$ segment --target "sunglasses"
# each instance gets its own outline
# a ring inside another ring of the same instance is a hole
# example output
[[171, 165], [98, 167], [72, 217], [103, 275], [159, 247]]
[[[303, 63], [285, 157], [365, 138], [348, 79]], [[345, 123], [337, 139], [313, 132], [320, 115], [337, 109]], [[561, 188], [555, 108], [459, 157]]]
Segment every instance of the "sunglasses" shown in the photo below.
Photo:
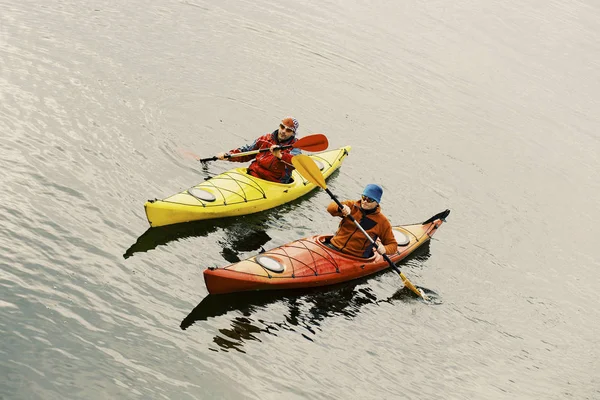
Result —
[[375, 200], [367, 196], [362, 195], [361, 198], [364, 201], [370, 203], [375, 202]]
[[294, 133], [294, 130], [293, 129], [286, 126], [282, 124], [281, 125], [280, 123], [279, 128], [289, 133]]

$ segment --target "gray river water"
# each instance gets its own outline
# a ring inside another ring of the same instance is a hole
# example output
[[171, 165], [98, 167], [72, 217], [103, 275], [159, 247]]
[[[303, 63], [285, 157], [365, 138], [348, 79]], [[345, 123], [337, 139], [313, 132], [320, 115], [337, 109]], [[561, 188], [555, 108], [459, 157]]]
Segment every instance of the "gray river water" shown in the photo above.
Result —
[[[406, 2], [306, 1], [147, 1], [111, 2], [0, 0], [0, 397], [4, 399], [349, 399], [600, 399], [600, 264], [597, 249], [600, 188], [600, 5], [594, 1], [410, 1]], [[205, 157], [240, 146], [271, 130], [288, 114], [300, 120], [299, 135], [326, 133], [331, 147], [353, 146], [342, 168], [327, 183], [338, 198], [357, 198], [367, 182], [383, 185], [382, 210], [394, 224], [419, 222], [446, 208], [453, 210], [430, 244], [400, 266], [411, 281], [437, 293], [438, 302], [426, 305], [401, 289], [403, 283], [393, 271], [329, 290], [292, 295], [237, 297], [225, 301], [207, 296], [202, 269], [223, 265], [303, 237], [335, 231], [338, 222], [324, 211], [330, 199], [322, 190], [277, 209], [239, 218], [150, 230], [142, 206], [147, 199], [164, 198], [234, 166], [216, 161], [204, 169], [189, 156], [190, 152]]]

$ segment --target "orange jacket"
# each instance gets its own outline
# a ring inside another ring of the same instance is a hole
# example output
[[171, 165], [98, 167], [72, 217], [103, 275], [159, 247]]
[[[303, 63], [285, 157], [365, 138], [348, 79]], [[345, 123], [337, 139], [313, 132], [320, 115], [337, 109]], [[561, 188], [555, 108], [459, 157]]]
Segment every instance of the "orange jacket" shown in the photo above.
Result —
[[[397, 250], [397, 242], [393, 233], [391, 225], [389, 221], [381, 212], [381, 207], [378, 205], [373, 212], [368, 213], [361, 209], [360, 204], [360, 200], [357, 201], [347, 200], [340, 203], [349, 207], [354, 218], [370, 236], [375, 241], [379, 237], [386, 249], [386, 254], [394, 254]], [[373, 253], [373, 247], [370, 242], [349, 218], [342, 218], [337, 231], [331, 240], [332, 244], [343, 252], [360, 257], [370, 257]], [[327, 207], [327, 211], [333, 216], [341, 216], [337, 203], [333, 202]]]

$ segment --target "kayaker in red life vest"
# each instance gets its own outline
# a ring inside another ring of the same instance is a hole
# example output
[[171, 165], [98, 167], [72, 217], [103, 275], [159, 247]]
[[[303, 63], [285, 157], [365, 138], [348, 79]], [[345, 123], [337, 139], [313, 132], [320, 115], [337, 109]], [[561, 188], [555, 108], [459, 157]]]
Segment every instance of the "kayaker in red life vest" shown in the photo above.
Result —
[[[361, 200], [354, 201], [350, 200], [342, 201], [343, 207], [341, 211], [335, 202], [330, 203], [327, 210], [331, 215], [345, 217], [351, 214], [377, 244], [377, 252], [381, 254], [392, 254], [396, 252], [398, 246], [389, 221], [381, 212], [380, 202], [383, 192], [382, 186], [374, 184], [368, 184], [362, 193]], [[349, 218], [342, 218], [337, 231], [328, 244], [332, 249], [359, 257], [368, 258], [373, 255], [373, 245]]]
[[[298, 121], [292, 117], [284, 117], [280, 123], [279, 128], [271, 133], [263, 135], [250, 144], [231, 150], [227, 153], [220, 153], [215, 156], [221, 160], [226, 159], [233, 162], [245, 162], [254, 159], [248, 169], [248, 173], [255, 177], [273, 182], [286, 183], [290, 181], [291, 175], [294, 168], [291, 160], [294, 155], [300, 154], [300, 149], [274, 149], [276, 146], [289, 145], [297, 141], [295, 135], [299, 125]], [[247, 156], [226, 158], [226, 154], [232, 154], [262, 149], [269, 148], [269, 152], [264, 152]]]

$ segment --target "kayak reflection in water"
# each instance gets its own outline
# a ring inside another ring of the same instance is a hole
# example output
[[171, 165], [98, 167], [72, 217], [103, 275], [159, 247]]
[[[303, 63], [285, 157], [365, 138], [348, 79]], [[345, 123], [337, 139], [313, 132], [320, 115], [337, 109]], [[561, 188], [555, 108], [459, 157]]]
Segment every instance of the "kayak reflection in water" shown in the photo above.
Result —
[[[293, 148], [281, 149], [276, 149], [275, 146], [284, 146], [293, 144], [297, 141], [296, 134], [299, 124], [295, 118], [291, 117], [284, 117], [281, 122], [278, 129], [270, 133], [257, 138], [253, 143], [231, 150], [226, 153], [220, 153], [215, 156], [221, 160], [226, 159], [233, 162], [246, 162], [254, 159], [248, 169], [248, 174], [258, 178], [274, 182], [283, 183], [289, 183], [294, 168], [291, 161], [293, 156], [300, 154], [300, 149]], [[269, 149], [271, 150], [246, 156], [234, 157], [229, 157], [230, 154], [252, 151], [262, 149]]]
[[341, 216], [342, 218], [337, 231], [327, 245], [337, 251], [364, 258], [370, 258], [373, 254], [373, 245], [349, 218], [343, 218], [351, 215], [370, 236], [376, 243], [377, 252], [381, 254], [394, 254], [397, 250], [397, 242], [393, 233], [391, 223], [381, 212], [380, 202], [383, 192], [381, 185], [369, 184], [364, 189], [360, 200], [350, 200], [342, 201], [343, 209], [339, 208], [336, 202], [331, 202], [326, 209], [333, 216]]

